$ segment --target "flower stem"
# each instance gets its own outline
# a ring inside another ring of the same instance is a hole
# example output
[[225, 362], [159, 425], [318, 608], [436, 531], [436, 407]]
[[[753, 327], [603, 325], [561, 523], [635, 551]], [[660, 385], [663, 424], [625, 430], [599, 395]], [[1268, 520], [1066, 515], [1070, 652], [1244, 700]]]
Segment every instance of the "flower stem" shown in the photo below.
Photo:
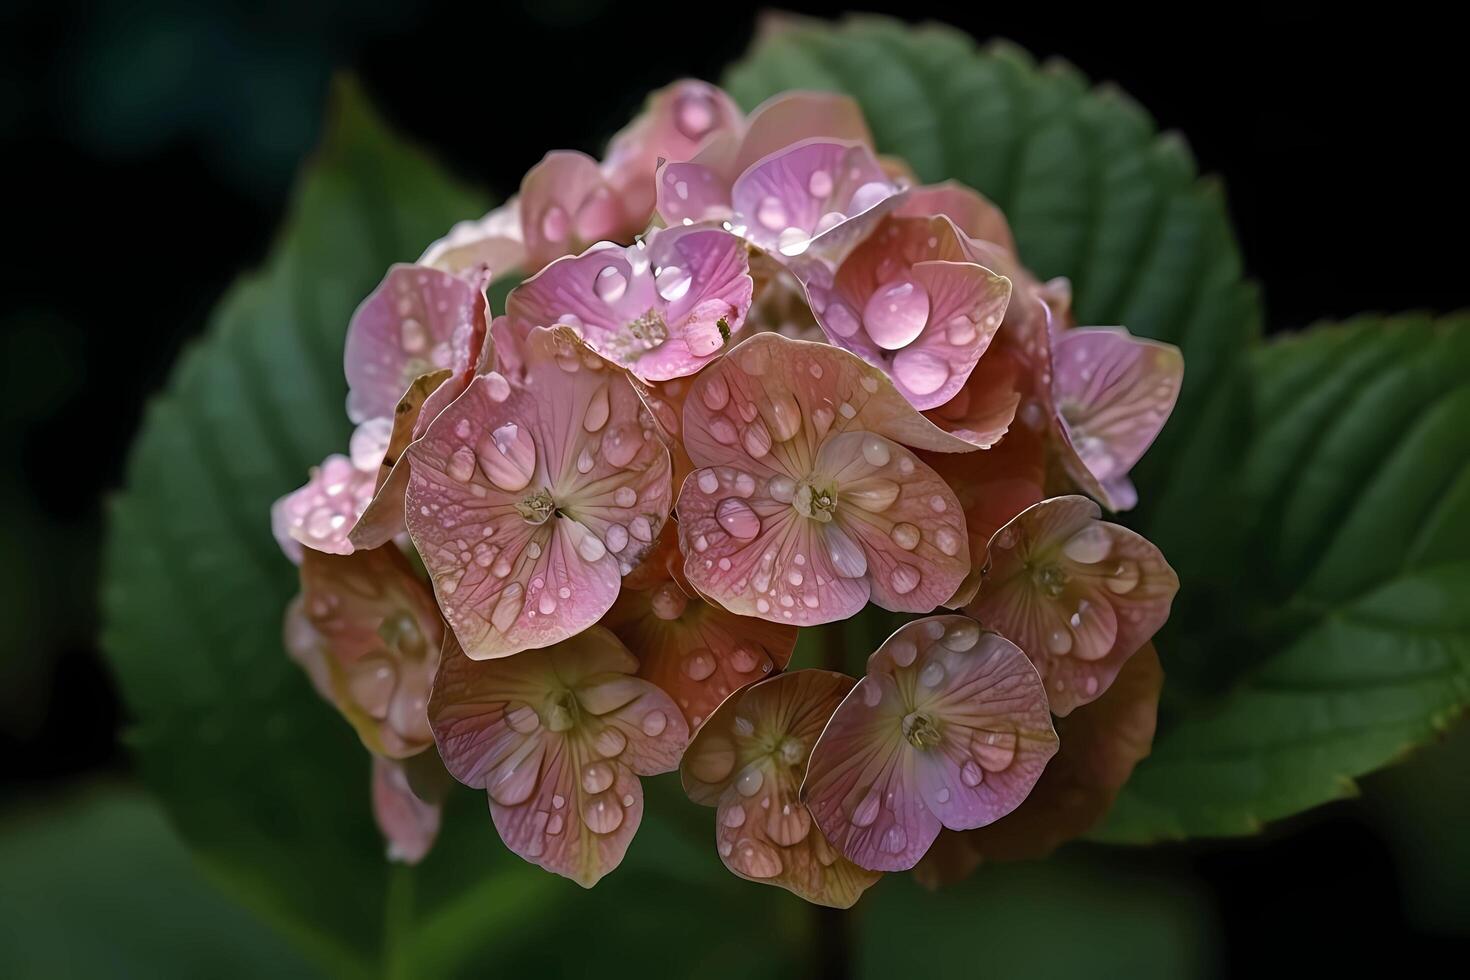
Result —
[[[851, 975], [849, 914], [847, 910], [814, 905], [813, 934], [813, 954], [815, 961], [809, 975], [827, 980], [846, 980]], [[838, 623], [822, 627], [821, 665], [826, 669], [841, 673], [846, 673], [847, 636], [844, 624]]]

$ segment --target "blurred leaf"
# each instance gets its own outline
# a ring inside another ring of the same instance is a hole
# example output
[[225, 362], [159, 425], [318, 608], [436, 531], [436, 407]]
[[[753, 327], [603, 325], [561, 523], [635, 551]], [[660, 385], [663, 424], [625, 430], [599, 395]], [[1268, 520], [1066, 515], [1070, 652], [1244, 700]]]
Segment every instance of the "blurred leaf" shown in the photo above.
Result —
[[253, 978], [267, 975], [278, 978], [320, 976], [300, 956], [260, 922], [212, 889], [173, 834], [155, 804], [132, 789], [97, 786], [78, 792], [64, 801], [6, 813], [0, 823], [0, 975], [17, 980], [80, 977], [152, 978], [169, 977]]
[[1443, 319], [1365, 317], [1343, 325], [1323, 326], [1261, 347], [1252, 358], [1257, 385], [1251, 450], [1237, 463], [1248, 502], [1234, 522], [1252, 560], [1237, 572], [1236, 607], [1246, 631], [1219, 634], [1211, 651], [1221, 662], [1249, 668], [1218, 698], [1201, 704], [1156, 740], [1153, 754], [1138, 767], [1100, 836], [1115, 841], [1247, 833], [1268, 821], [1356, 791], [1352, 779], [1395, 760], [1448, 727], [1470, 704], [1470, 426], [1470, 314]]

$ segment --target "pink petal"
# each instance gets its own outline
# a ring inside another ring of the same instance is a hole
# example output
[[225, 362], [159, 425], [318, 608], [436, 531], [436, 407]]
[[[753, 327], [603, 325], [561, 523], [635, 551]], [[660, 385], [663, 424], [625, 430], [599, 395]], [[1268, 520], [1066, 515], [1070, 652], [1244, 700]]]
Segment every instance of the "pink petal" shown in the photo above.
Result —
[[595, 350], [645, 380], [659, 381], [693, 374], [722, 350], [729, 337], [741, 329], [751, 302], [753, 288], [743, 241], [719, 228], [680, 228], [657, 231], [647, 242], [624, 249], [601, 247], [556, 261], [511, 292], [507, 305], [511, 330], [522, 334], [534, 326], [568, 325]]
[[509, 379], [497, 372], [479, 376], [406, 452], [413, 468], [406, 500], [407, 526], [433, 581], [442, 609], [468, 654], [476, 659], [506, 656], [524, 649], [551, 645], [595, 623], [616, 599], [620, 578], [653, 542], [670, 509], [669, 458], [626, 375], [609, 366], [568, 333], [537, 329], [526, 338], [524, 369]]
[[966, 609], [982, 622], [1011, 639], [1028, 654], [1045, 680], [1053, 710], [1061, 717], [1104, 693], [1127, 659], [1149, 639], [1167, 619], [1179, 580], [1156, 547], [1131, 530], [1101, 521], [1099, 506], [1082, 496], [1066, 496], [1045, 500], [1027, 509], [999, 531], [990, 542], [988, 564], [978, 595]]
[[992, 345], [976, 364], [963, 386], [945, 403], [927, 411], [925, 416], [942, 428], [982, 449], [989, 448], [999, 441], [1010, 429], [1020, 403], [1024, 384], [1021, 377], [1026, 367], [1007, 351]]
[[[388, 843], [387, 855], [389, 860], [412, 865], [419, 863], [429, 852], [438, 834], [442, 813], [442, 801], [421, 799], [414, 791], [405, 768], [406, 762], [387, 759], [374, 755], [372, 771], [372, 796], [374, 815], [380, 830]], [[406, 764], [412, 764], [422, 757], [415, 757]]]
[[519, 197], [513, 197], [480, 219], [457, 223], [446, 236], [433, 243], [418, 260], [418, 264], [474, 279], [497, 278], [520, 271], [526, 260], [526, 250], [521, 227], [521, 213]]
[[1037, 671], [1014, 645], [961, 616], [938, 616], [912, 622], [899, 629], [869, 660], [868, 674], [838, 708], [815, 746], [801, 795], [828, 839], [854, 863], [875, 870], [905, 870], [917, 864], [943, 826], [958, 830], [987, 825], [1013, 810], [1029, 793], [1058, 744]]
[[375, 489], [377, 466], [369, 470], [357, 469], [348, 457], [333, 453], [319, 467], [313, 467], [305, 485], [279, 499], [273, 504], [271, 513], [273, 534], [286, 556], [299, 565], [303, 554], [303, 544], [310, 550], [339, 555], [351, 554], [354, 550], [349, 534], [372, 500]]
[[396, 264], [380, 284], [357, 309], [349, 325], [344, 360], [349, 389], [347, 410], [354, 423], [377, 417], [391, 417], [398, 400], [417, 377], [447, 368], [460, 373], [468, 369], [479, 346], [472, 338], [477, 334], [483, 339], [485, 324], [482, 294], [473, 285], [452, 274], [420, 266]]
[[750, 115], [743, 140], [734, 159], [732, 177], [736, 176], [760, 160], [800, 141], [819, 137], [825, 140], [873, 145], [873, 140], [858, 103], [849, 96], [837, 93], [812, 91], [795, 91], [778, 94], [763, 102]]
[[847, 618], [872, 597], [889, 608], [927, 610], [948, 598], [970, 568], [959, 502], [937, 476], [896, 441], [947, 451], [969, 449], [967, 442], [947, 436], [918, 414], [878, 370], [837, 348], [764, 334], [751, 338], [699, 375], [685, 404], [684, 442], [697, 469], [683, 483], [678, 510], [690, 584], [737, 614], [807, 626]]
[[753, 164], [735, 180], [730, 193], [735, 224], [744, 228], [743, 234], [758, 247], [789, 259], [811, 251], [828, 261], [839, 261], [844, 251], [863, 238], [883, 215], [899, 203], [900, 186], [889, 178], [867, 145], [818, 138], [805, 140], [778, 151]]
[[947, 216], [967, 237], [992, 243], [1013, 254], [1017, 251], [1012, 234], [1002, 211], [978, 192], [958, 182], [948, 181], [940, 184], [913, 188], [893, 213], [901, 216], [924, 217], [939, 215]]
[[735, 615], [692, 594], [682, 585], [681, 559], [673, 526], [666, 526], [659, 548], [626, 578], [618, 600], [603, 621], [639, 659], [639, 675], [662, 688], [679, 706], [692, 730], [697, 728], [731, 692], [785, 668], [796, 645], [797, 628]]
[[1053, 342], [1054, 377], [1053, 390], [1066, 445], [1075, 450], [1075, 456], [1064, 456], [1074, 477], [1090, 488], [1094, 480], [1103, 486], [1102, 501], [1115, 510], [1132, 495], [1122, 480], [1154, 440], [1175, 405], [1185, 365], [1176, 346], [1135, 338], [1120, 329], [1087, 328], [1061, 331]]
[[727, 868], [742, 878], [781, 886], [810, 902], [847, 909], [879, 876], [856, 866], [837, 853], [814, 824], [798, 793], [812, 748], [838, 704], [854, 685], [849, 677], [828, 671], [805, 670], [764, 680], [731, 696], [695, 737], [683, 759], [681, 772], [686, 790], [695, 801], [716, 807], [716, 848]]
[[287, 612], [286, 645], [291, 656], [307, 670], [320, 694], [342, 712], [370, 751], [391, 758], [404, 758], [422, 751], [432, 741], [425, 708], [437, 665], [444, 626], [431, 597], [397, 547], [390, 546], [339, 557], [309, 550], [302, 558], [300, 601]]
[[520, 202], [521, 222], [526, 251], [528, 271], [537, 271], [556, 258], [577, 253], [596, 242], [626, 240], [642, 229], [643, 222], [627, 212], [614, 187], [608, 183], [596, 161], [584, 154], [573, 151], [553, 151], [527, 173], [521, 185]]
[[720, 89], [703, 81], [684, 78], [650, 95], [642, 114], [610, 141], [603, 167], [609, 181], [618, 191], [630, 215], [638, 215], [640, 223], [646, 223], [653, 210], [655, 173], [661, 160], [684, 161], [692, 159], [710, 140], [735, 137], [743, 127], [742, 114], [731, 98]]
[[813, 308], [830, 342], [854, 351], [889, 374], [901, 392], [919, 409], [941, 406], [959, 392], [1002, 321], [1010, 294], [1010, 281], [969, 260], [959, 231], [948, 218], [896, 218], [889, 216], [840, 263], [830, 290], [809, 280], [805, 285]]
[[589, 887], [619, 864], [641, 820], [643, 804], [639, 776], [673, 770], [688, 740], [688, 729], [673, 702], [656, 686], [631, 676], [638, 662], [609, 631], [594, 627], [551, 647], [491, 661], [468, 660], [450, 638], [429, 709], [434, 735], [447, 768], [462, 783], [488, 791], [492, 818], [506, 846], [528, 860]]

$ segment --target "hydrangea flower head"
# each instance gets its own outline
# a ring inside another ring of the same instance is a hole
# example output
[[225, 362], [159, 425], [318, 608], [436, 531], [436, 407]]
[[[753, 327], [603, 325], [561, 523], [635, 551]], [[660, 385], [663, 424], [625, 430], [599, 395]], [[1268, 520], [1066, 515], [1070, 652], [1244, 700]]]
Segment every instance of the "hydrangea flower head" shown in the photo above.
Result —
[[550, 647], [490, 661], [471, 661], [452, 640], [448, 645], [429, 709], [435, 740], [447, 768], [461, 783], [488, 791], [494, 824], [508, 847], [528, 860], [589, 887], [619, 864], [642, 818], [643, 794], [638, 777], [676, 769], [689, 736], [683, 717], [665, 692], [633, 675], [638, 662], [609, 631], [595, 626]]
[[696, 589], [738, 614], [807, 626], [848, 618], [870, 599], [892, 610], [927, 611], [949, 600], [968, 572], [970, 559], [962, 511], [951, 489], [907, 447], [959, 452], [972, 448], [927, 422], [880, 371], [840, 348], [763, 334], [750, 338], [698, 376], [684, 407], [685, 445], [697, 470], [684, 480], [677, 506], [689, 580]]
[[853, 687], [854, 681], [845, 675], [822, 670], [803, 670], [757, 682], [728, 699], [695, 737], [684, 757], [681, 769], [685, 790], [695, 802], [716, 806], [716, 848], [726, 867], [742, 878], [779, 885], [814, 903], [844, 908], [851, 906], [880, 875], [847, 861], [826, 839], [798, 796], [812, 748], [837, 706]]
[[913, 868], [944, 827], [960, 831], [987, 825], [1015, 809], [1025, 799], [1058, 745], [1038, 673], [1015, 645], [962, 616], [935, 616], [909, 623], [893, 634], [870, 659], [867, 673], [838, 707], [814, 748], [800, 796], [830, 841], [856, 865], [874, 870], [895, 871]]

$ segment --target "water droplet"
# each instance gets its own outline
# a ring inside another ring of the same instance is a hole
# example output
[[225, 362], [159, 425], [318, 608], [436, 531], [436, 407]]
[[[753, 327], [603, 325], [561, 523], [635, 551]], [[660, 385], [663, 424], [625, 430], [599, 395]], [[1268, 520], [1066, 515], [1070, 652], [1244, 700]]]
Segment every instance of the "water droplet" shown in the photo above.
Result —
[[556, 601], [554, 596], [548, 591], [543, 591], [540, 596], [538, 603], [538, 610], [543, 615], [550, 615], [556, 610]]
[[933, 688], [938, 686], [943, 682], [945, 674], [943, 665], [937, 661], [931, 661], [921, 671], [919, 677], [920, 683], [927, 687]]
[[943, 527], [935, 532], [935, 542], [938, 548], [947, 556], [953, 556], [957, 554], [961, 545], [961, 539], [958, 533], [947, 527]]
[[889, 480], [870, 478], [855, 484], [843, 490], [842, 495], [843, 499], [871, 513], [882, 513], [892, 505], [900, 493], [900, 488], [897, 483]]
[[819, 169], [812, 172], [807, 183], [807, 189], [814, 198], [825, 199], [832, 193], [834, 185], [832, 176], [828, 171]]
[[767, 489], [771, 497], [779, 502], [790, 503], [794, 498], [796, 487], [795, 481], [785, 476], [779, 475], [771, 478], [768, 484]]
[[927, 350], [914, 348], [901, 350], [894, 358], [892, 368], [896, 380], [915, 395], [929, 395], [940, 389], [950, 379], [950, 370], [948, 362]]
[[876, 788], [870, 788], [867, 793], [855, 808], [851, 816], [851, 823], [857, 827], [868, 827], [876, 820], [880, 806], [880, 797]]
[[587, 764], [583, 769], [582, 776], [582, 784], [584, 791], [590, 794], [600, 793], [607, 789], [614, 782], [614, 773], [612, 768], [608, 763], [599, 761]]
[[700, 391], [701, 399], [710, 411], [721, 411], [729, 401], [729, 391], [727, 383], [720, 375], [709, 372], [705, 372], [701, 379], [702, 384]]
[[763, 774], [759, 767], [750, 766], [743, 771], [736, 781], [736, 788], [741, 795], [747, 797], [753, 796], [760, 791], [763, 783]]
[[584, 800], [581, 807], [581, 814], [584, 822], [595, 834], [609, 834], [616, 830], [623, 822], [623, 810], [610, 798], [604, 794]]
[[637, 503], [637, 492], [633, 488], [626, 486], [618, 488], [614, 493], [614, 501], [615, 505], [621, 508], [631, 508]]
[[946, 338], [951, 345], [962, 347], [967, 346], [974, 342], [977, 336], [977, 331], [974, 325], [967, 317], [960, 316], [950, 321], [946, 329]]
[[597, 562], [606, 554], [606, 545], [593, 533], [584, 529], [584, 532], [576, 543], [577, 552], [586, 562]]
[[683, 670], [692, 680], [699, 681], [705, 680], [715, 672], [715, 662], [708, 650], [698, 649], [688, 654], [683, 663]]
[[770, 396], [770, 406], [768, 418], [772, 435], [777, 442], [784, 442], [794, 437], [801, 429], [802, 419], [800, 407], [790, 391], [776, 390]]
[[528, 432], [512, 421], [498, 427], [486, 438], [482, 438], [475, 450], [484, 474], [498, 487], [507, 492], [518, 492], [528, 485], [534, 473], [536, 448]]
[[863, 702], [869, 707], [877, 707], [882, 699], [882, 692], [878, 685], [870, 679], [863, 681], [862, 692]]
[[739, 498], [729, 497], [720, 501], [716, 509], [716, 518], [722, 528], [730, 535], [741, 540], [751, 540], [760, 533], [761, 523], [759, 518], [748, 504]]
[[1046, 641], [1048, 651], [1056, 656], [1065, 655], [1072, 649], [1073, 641], [1071, 632], [1063, 627], [1050, 631]]
[[737, 829], [745, 823], [746, 817], [743, 806], [737, 804], [729, 807], [725, 812], [722, 818], [722, 823], [727, 827], [733, 829]]
[[773, 196], [767, 196], [759, 203], [756, 214], [756, 218], [763, 226], [771, 231], [776, 231], [785, 227], [789, 224], [786, 211], [781, 201]]
[[898, 666], [907, 667], [915, 661], [917, 654], [917, 647], [911, 640], [896, 640], [889, 645], [889, 655]]
[[664, 731], [667, 725], [667, 719], [663, 712], [656, 710], [652, 710], [643, 716], [640, 727], [646, 736], [657, 737]]
[[907, 837], [906, 832], [901, 824], [895, 823], [886, 830], [883, 839], [883, 849], [892, 854], [901, 854], [907, 846]]
[[904, 596], [918, 586], [921, 577], [918, 569], [903, 563], [899, 563], [894, 566], [890, 579], [890, 584], [894, 592]]
[[767, 455], [772, 444], [772, 439], [769, 431], [761, 421], [758, 420], [745, 427], [741, 435], [741, 442], [746, 451], [755, 459], [760, 459]]
[[410, 354], [418, 354], [423, 352], [428, 343], [428, 335], [424, 327], [417, 319], [408, 318], [401, 321], [400, 326], [400, 342], [403, 350]]
[[505, 716], [507, 723], [511, 729], [521, 734], [529, 734], [535, 732], [540, 726], [540, 719], [536, 711], [527, 704], [520, 702], [511, 702], [507, 707]]
[[565, 824], [564, 817], [558, 813], [553, 813], [547, 821], [546, 829], [547, 833], [553, 836], [559, 835], [563, 829]]
[[1089, 521], [1088, 525], [1081, 529], [1063, 544], [1063, 552], [1070, 559], [1080, 564], [1094, 564], [1103, 561], [1111, 550], [1112, 540], [1106, 529], [1097, 521]]
[[502, 633], [508, 631], [520, 614], [523, 604], [523, 588], [518, 582], [512, 582], [501, 591], [499, 599], [491, 616], [492, 625]]
[[950, 649], [959, 652], [969, 651], [979, 642], [980, 632], [979, 625], [971, 621], [965, 620], [948, 627], [943, 638], [944, 645]]
[[607, 303], [616, 303], [626, 292], [628, 280], [617, 266], [610, 265], [603, 268], [599, 273], [595, 282], [595, 292], [601, 300]]
[[983, 780], [983, 772], [980, 766], [972, 759], [967, 759], [961, 768], [961, 780], [967, 786], [972, 788], [978, 786]]
[[928, 320], [930, 301], [927, 291], [920, 285], [910, 280], [903, 280], [882, 286], [873, 293], [864, 308], [863, 323], [868, 334], [878, 346], [886, 350], [900, 350], [918, 338]]
[[1104, 580], [1107, 587], [1111, 592], [1121, 595], [1129, 593], [1138, 585], [1140, 578], [1140, 570], [1138, 564], [1132, 561], [1122, 561], [1108, 578]]
[[608, 385], [604, 383], [598, 386], [591, 396], [584, 415], [583, 426], [588, 433], [594, 433], [600, 430], [607, 423], [610, 413], [610, 403]]
[[688, 271], [676, 266], [666, 266], [659, 271], [655, 278], [655, 284], [658, 294], [665, 300], [671, 302], [678, 300], [689, 292], [692, 282], [692, 276]]
[[905, 550], [913, 550], [921, 540], [920, 530], [914, 525], [903, 521], [894, 525], [890, 532], [890, 536], [897, 545]]
[[936, 793], [936, 801], [942, 805], [948, 803], [951, 797], [950, 790], [946, 787], [940, 787]]
[[869, 210], [881, 203], [893, 194], [895, 189], [892, 185], [884, 182], [869, 182], [859, 187], [853, 194], [846, 209], [847, 213], [856, 215]]
[[744, 645], [738, 645], [733, 650], [730, 657], [731, 666], [737, 673], [748, 673], [754, 671], [762, 658], [760, 654], [748, 646]]
[[584, 475], [592, 470], [596, 462], [588, 449], [584, 447], [579, 454], [576, 466], [579, 473]]
[[484, 376], [483, 385], [487, 394], [491, 400], [497, 403], [503, 403], [509, 396], [511, 392], [509, 381], [501, 374], [493, 371]]

